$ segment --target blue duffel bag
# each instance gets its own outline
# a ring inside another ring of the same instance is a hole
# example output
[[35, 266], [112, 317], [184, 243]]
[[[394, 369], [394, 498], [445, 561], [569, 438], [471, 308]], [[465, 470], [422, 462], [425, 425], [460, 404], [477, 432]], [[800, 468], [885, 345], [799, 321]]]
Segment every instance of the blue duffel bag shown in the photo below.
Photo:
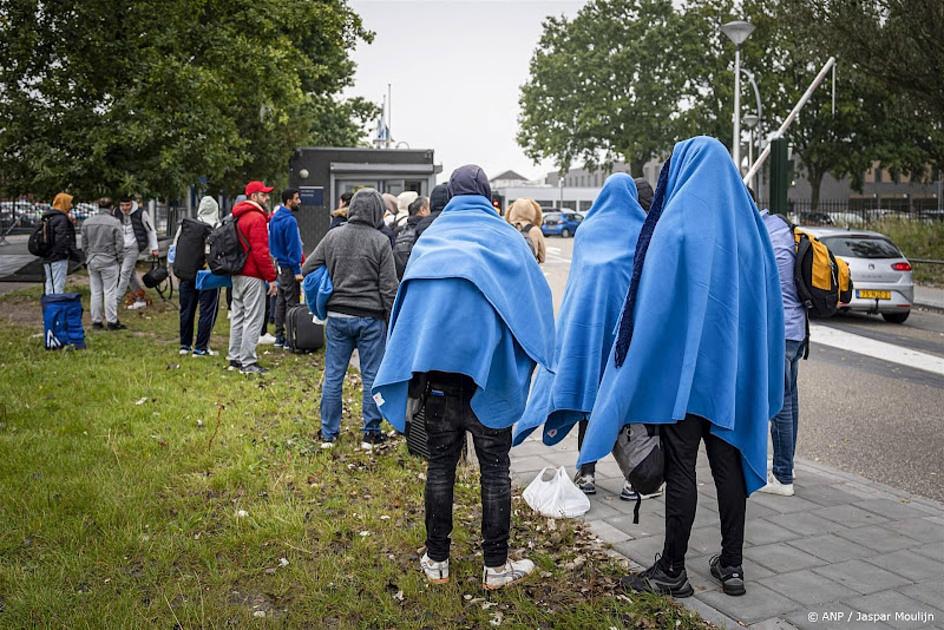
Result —
[[44, 342], [47, 350], [61, 349], [67, 346], [72, 346], [77, 349], [86, 349], [82, 319], [83, 309], [79, 293], [60, 293], [44, 295], [41, 299], [44, 323]]

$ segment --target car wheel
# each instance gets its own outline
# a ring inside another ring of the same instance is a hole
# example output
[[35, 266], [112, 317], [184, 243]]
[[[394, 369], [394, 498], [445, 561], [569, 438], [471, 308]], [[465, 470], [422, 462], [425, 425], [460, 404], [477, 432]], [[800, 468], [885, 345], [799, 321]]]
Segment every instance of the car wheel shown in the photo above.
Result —
[[564, 238], [569, 238], [570, 236], [570, 232], [566, 228], [561, 231], [561, 237]]
[[884, 320], [890, 323], [901, 324], [905, 322], [908, 318], [910, 314], [910, 310], [905, 312], [899, 313], [883, 313], [881, 314]]

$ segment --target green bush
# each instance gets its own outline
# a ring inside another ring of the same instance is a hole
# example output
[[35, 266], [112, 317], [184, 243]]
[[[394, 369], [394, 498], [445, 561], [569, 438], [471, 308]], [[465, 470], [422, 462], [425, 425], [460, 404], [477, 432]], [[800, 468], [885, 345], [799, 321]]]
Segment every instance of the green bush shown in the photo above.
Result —
[[914, 268], [914, 279], [916, 283], [944, 286], [944, 265], [938, 265], [915, 262], [911, 259], [925, 259], [944, 260], [944, 221], [928, 221], [888, 218], [868, 224], [869, 229], [885, 234], [896, 244], [911, 261]]

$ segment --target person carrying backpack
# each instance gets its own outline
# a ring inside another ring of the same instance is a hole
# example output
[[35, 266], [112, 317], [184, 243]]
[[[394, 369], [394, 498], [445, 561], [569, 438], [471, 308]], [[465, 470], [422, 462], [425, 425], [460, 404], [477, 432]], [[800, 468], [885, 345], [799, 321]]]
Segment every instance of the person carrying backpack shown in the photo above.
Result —
[[[795, 279], [796, 255], [795, 242], [792, 226], [779, 216], [770, 214], [767, 208], [759, 213], [764, 221], [775, 255], [780, 278], [781, 294], [784, 312], [784, 339], [785, 351], [783, 408], [770, 421], [770, 433], [773, 449], [773, 464], [765, 486], [759, 491], [784, 496], [794, 496], [793, 478], [793, 468], [797, 437], [799, 408], [797, 384], [799, 363], [803, 356], [806, 343], [807, 317], [806, 309], [799, 299]], [[749, 191], [756, 204], [754, 191]]]
[[93, 329], [97, 329], [120, 330], [127, 327], [118, 320], [117, 301], [117, 288], [124, 245], [121, 224], [112, 216], [113, 204], [111, 198], [103, 198], [98, 202], [99, 213], [85, 220], [81, 228], [82, 244], [85, 253], [90, 285], [90, 310]]
[[784, 377], [783, 308], [777, 263], [763, 222], [725, 148], [716, 138], [698, 137], [678, 143], [661, 171], [653, 202], [637, 241], [630, 284], [577, 465], [598, 460], [611, 452], [623, 425], [659, 424], [665, 476], [665, 539], [661, 555], [646, 571], [622, 579], [624, 589], [688, 597], [694, 593], [685, 569], [685, 558], [697, 507], [696, 464], [700, 443], [704, 441], [716, 489], [721, 531], [721, 552], [710, 559], [708, 569], [728, 596], [746, 593], [742, 557], [747, 496], [767, 484], [767, 424], [782, 406]]
[[505, 587], [525, 578], [535, 567], [529, 559], [511, 560], [508, 546], [512, 512], [510, 468], [511, 427], [524, 409], [534, 365], [550, 368], [553, 357], [553, 310], [550, 288], [521, 236], [492, 207], [488, 179], [480, 167], [471, 164], [457, 169], [449, 179], [450, 201], [440, 216], [416, 243], [392, 312], [386, 353], [371, 390], [384, 415], [400, 432], [405, 430], [408, 398], [423, 400], [429, 452], [425, 494], [426, 551], [420, 560], [420, 569], [431, 583], [440, 584], [450, 581], [450, 542], [456, 469], [467, 433], [471, 433], [481, 470], [483, 559], [482, 586], [489, 590]]
[[429, 198], [421, 196], [415, 199], [408, 207], [409, 217], [397, 233], [394, 245], [394, 257], [398, 279], [402, 279], [411, 253], [417, 239], [418, 226], [421, 221], [430, 214]]
[[268, 213], [269, 193], [273, 190], [261, 181], [250, 181], [245, 188], [246, 199], [233, 207], [232, 216], [236, 222], [235, 229], [241, 254], [245, 256], [242, 267], [232, 275], [232, 298], [229, 345], [227, 357], [230, 371], [237, 369], [242, 373], [248, 375], [265, 373], [266, 369], [259, 365], [256, 350], [265, 317], [267, 298], [277, 294], [276, 273], [268, 246]]
[[519, 198], [512, 204], [507, 213], [507, 221], [515, 227], [522, 235], [539, 264], [545, 262], [546, 256], [546, 250], [544, 238], [541, 228], [543, 217], [540, 206], [537, 202], [529, 198]]
[[215, 323], [218, 309], [219, 289], [197, 290], [196, 285], [197, 273], [206, 267], [207, 239], [211, 231], [220, 224], [219, 205], [212, 196], [205, 196], [200, 200], [196, 219], [184, 218], [179, 226], [173, 242], [175, 254], [173, 262], [173, 271], [179, 282], [179, 313], [180, 355], [190, 354], [193, 341], [194, 321], [199, 304], [199, 319], [195, 346], [191, 350], [194, 357], [212, 356], [218, 354], [209, 347], [210, 336]]
[[77, 248], [75, 228], [71, 214], [73, 203], [73, 196], [64, 192], [56, 195], [52, 204], [52, 209], [44, 213], [30, 240], [30, 252], [41, 257], [45, 276], [44, 290], [46, 294], [63, 293], [70, 260], [82, 260], [82, 252]]

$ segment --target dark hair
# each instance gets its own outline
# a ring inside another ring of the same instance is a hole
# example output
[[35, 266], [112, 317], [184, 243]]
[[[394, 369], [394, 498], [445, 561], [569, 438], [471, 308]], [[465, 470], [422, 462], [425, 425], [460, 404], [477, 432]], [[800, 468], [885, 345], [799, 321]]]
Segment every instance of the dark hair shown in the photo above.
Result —
[[408, 208], [409, 216], [415, 216], [424, 206], [428, 205], [429, 201], [427, 197], [419, 196], [413, 202], [409, 204]]
[[294, 196], [300, 192], [296, 189], [292, 188], [287, 188], [282, 191], [281, 195], [281, 199], [283, 203], [285, 203], [293, 199]]
[[350, 191], [340, 194], [340, 200], [346, 205], [350, 205], [351, 200], [353, 197], [354, 193]]
[[133, 202], [132, 196], [129, 194], [124, 194], [119, 197], [119, 202], [122, 203], [129, 203]]
[[109, 197], [103, 197], [98, 200], [97, 204], [99, 208], [105, 210], [113, 208], [113, 200]]

